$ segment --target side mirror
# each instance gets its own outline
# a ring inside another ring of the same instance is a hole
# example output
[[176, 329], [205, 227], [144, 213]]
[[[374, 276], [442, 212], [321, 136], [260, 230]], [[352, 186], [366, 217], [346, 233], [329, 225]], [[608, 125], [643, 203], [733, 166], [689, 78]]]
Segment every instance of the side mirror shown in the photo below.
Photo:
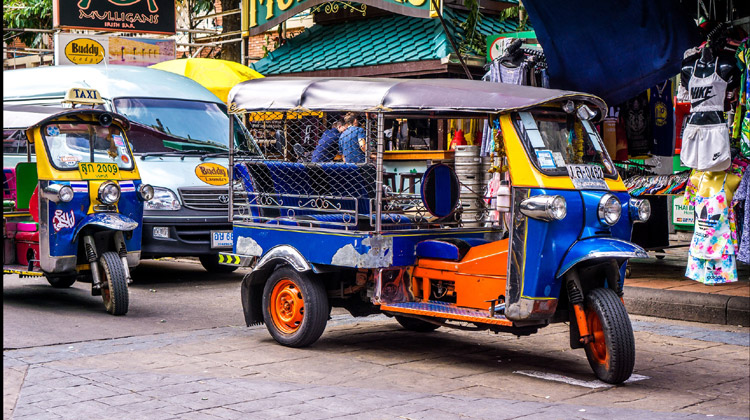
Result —
[[596, 112], [592, 111], [587, 105], [582, 105], [578, 107], [577, 112], [578, 117], [582, 120], [590, 120], [596, 116]]

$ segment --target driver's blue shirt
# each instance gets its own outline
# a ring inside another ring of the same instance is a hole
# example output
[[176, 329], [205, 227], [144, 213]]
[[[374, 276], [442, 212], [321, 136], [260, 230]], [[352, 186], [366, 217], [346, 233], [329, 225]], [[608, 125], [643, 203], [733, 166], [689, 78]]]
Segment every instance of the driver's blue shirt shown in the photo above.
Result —
[[324, 132], [319, 141], [312, 154], [311, 162], [330, 162], [334, 160], [338, 150], [338, 142], [340, 134], [337, 128], [331, 128]]
[[350, 126], [342, 133], [339, 139], [339, 148], [343, 156], [346, 163], [363, 163], [365, 160], [365, 155], [359, 145], [359, 139], [366, 139], [366, 132], [363, 127]]

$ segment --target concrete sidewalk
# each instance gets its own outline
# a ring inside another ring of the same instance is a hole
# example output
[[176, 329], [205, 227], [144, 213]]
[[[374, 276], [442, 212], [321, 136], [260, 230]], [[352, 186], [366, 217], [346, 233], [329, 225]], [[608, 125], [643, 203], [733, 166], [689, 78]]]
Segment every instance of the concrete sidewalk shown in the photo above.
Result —
[[687, 255], [683, 255], [684, 251], [667, 253], [664, 259], [634, 260], [630, 262], [631, 274], [625, 281], [625, 303], [629, 313], [633, 314], [707, 323], [750, 326], [750, 266], [738, 264], [738, 282], [718, 285], [705, 285], [684, 277]]

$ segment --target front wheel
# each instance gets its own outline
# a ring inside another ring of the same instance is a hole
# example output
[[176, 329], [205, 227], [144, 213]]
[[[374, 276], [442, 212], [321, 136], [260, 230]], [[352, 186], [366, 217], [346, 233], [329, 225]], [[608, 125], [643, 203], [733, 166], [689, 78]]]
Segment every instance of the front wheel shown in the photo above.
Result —
[[631, 323], [623, 303], [612, 289], [598, 288], [591, 291], [586, 297], [586, 318], [589, 331], [593, 336], [593, 341], [585, 345], [586, 354], [590, 365], [597, 377], [606, 383], [617, 384], [622, 383], [630, 377], [633, 371], [635, 359], [635, 348], [634, 337]]
[[278, 343], [291, 347], [303, 347], [314, 343], [322, 334], [326, 326], [329, 310], [327, 295], [322, 283], [314, 280], [307, 272], [299, 272], [287, 267], [283, 267], [274, 271], [265, 285], [263, 295], [263, 313], [265, 325], [272, 336]]
[[200, 263], [208, 272], [213, 273], [228, 273], [233, 272], [239, 268], [238, 266], [233, 266], [225, 265], [218, 263], [219, 255], [217, 254], [211, 254], [209, 255], [203, 255], [199, 257]]
[[46, 279], [53, 288], [67, 288], [71, 286], [75, 283], [77, 276], [75, 275], [46, 275]]
[[441, 327], [440, 325], [433, 323], [428, 322], [418, 319], [410, 317], [400, 316], [394, 316], [397, 322], [403, 327], [407, 330], [417, 332], [431, 332]]
[[129, 292], [125, 273], [122, 261], [116, 252], [106, 252], [101, 255], [99, 262], [103, 277], [101, 294], [107, 312], [113, 315], [123, 315], [127, 313], [129, 304]]

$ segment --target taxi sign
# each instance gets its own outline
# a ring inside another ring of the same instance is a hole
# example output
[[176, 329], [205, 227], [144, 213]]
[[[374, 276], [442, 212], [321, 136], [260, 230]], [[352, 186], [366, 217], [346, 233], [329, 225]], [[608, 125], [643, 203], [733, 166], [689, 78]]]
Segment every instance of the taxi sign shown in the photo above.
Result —
[[95, 180], [119, 178], [119, 169], [117, 164], [111, 163], [79, 163], [79, 171], [82, 180]]
[[94, 89], [78, 88], [72, 88], [67, 91], [64, 99], [62, 103], [80, 104], [91, 105], [97, 105], [105, 103], [98, 91]]

